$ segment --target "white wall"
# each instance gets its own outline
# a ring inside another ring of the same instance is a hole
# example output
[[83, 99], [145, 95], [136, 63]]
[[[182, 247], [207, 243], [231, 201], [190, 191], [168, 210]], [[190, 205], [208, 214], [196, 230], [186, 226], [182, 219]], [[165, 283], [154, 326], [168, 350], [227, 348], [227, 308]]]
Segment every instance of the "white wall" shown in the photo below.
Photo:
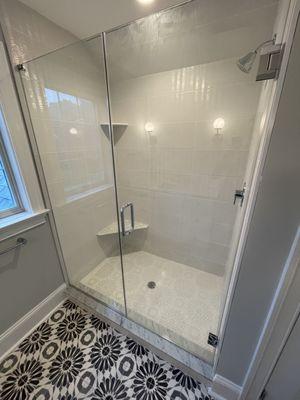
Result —
[[110, 72], [117, 78], [127, 79], [160, 72], [227, 59], [248, 53], [251, 49], [255, 49], [261, 42], [272, 38], [272, 27], [276, 17], [278, 0], [226, 0], [226, 2], [218, 0], [194, 0], [179, 7], [144, 18], [120, 29], [112, 31], [107, 35], [110, 64]]
[[72, 34], [45, 18], [29, 7], [17, 0], [0, 0], [0, 19], [7, 44], [9, 48], [11, 60], [13, 64], [18, 64], [31, 59], [37, 57], [74, 42], [78, 39]]
[[[45, 224], [20, 235], [28, 241], [26, 245], [17, 251], [8, 253], [2, 256], [0, 260], [0, 301], [2, 305], [0, 313], [0, 335], [59, 287], [64, 281], [50, 227], [48, 221]], [[1, 243], [1, 250], [14, 245], [16, 238], [14, 238]]]
[[80, 0], [53, 0], [49, 1], [33, 0], [20, 0], [24, 3], [58, 25], [73, 33], [80, 38], [85, 38], [90, 37], [99, 33], [145, 16], [174, 5], [182, 3], [182, 0], [160, 0], [145, 4], [136, 0], [88, 0], [88, 2]]

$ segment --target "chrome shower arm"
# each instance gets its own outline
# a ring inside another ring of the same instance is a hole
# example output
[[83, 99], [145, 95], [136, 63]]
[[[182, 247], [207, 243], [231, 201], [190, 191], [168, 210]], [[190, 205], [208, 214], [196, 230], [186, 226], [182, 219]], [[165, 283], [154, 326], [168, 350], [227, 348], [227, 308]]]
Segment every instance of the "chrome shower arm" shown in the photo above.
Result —
[[275, 44], [275, 36], [273, 39], [262, 42], [254, 51], [256, 53], [263, 47], [268, 44]]

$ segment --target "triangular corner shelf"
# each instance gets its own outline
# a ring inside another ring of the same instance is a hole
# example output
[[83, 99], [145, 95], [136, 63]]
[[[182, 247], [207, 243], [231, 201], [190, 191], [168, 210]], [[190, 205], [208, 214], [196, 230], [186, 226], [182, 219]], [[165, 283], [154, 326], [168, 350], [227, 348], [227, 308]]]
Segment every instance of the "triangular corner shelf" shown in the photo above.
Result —
[[[112, 126], [113, 131], [114, 143], [115, 144], [118, 142], [122, 135], [125, 131], [128, 126], [128, 124], [126, 123], [113, 123]], [[103, 132], [107, 138], [108, 140], [110, 137], [109, 130], [109, 126], [111, 126], [107, 123], [103, 124], [100, 124], [101, 128]]]

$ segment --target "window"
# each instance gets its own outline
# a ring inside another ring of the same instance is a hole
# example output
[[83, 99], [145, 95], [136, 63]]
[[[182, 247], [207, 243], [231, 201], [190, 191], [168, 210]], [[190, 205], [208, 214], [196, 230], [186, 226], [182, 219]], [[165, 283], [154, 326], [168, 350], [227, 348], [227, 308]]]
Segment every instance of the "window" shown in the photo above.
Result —
[[[44, 88], [45, 98], [47, 102], [50, 122], [49, 137], [51, 130], [53, 133], [52, 138], [52, 142], [56, 147], [56, 151], [55, 158], [47, 149], [42, 149], [43, 153], [48, 153], [51, 158], [51, 165], [56, 165], [56, 179], [62, 181], [66, 201], [71, 202], [101, 190], [105, 190], [113, 186], [113, 173], [110, 162], [111, 152], [110, 143], [102, 133], [98, 120], [97, 111], [97, 100], [84, 98], [46, 87]], [[51, 138], [47, 141], [50, 142]]]
[[24, 210], [15, 180], [6, 150], [4, 144], [2, 133], [0, 130], [0, 217], [1, 219], [23, 211]]

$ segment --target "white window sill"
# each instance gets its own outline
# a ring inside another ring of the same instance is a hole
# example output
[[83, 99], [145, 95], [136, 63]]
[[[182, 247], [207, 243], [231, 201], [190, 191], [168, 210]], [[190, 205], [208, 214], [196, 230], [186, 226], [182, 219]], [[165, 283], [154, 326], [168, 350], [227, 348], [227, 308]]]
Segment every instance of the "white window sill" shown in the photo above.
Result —
[[17, 235], [34, 227], [37, 225], [47, 222], [45, 217], [49, 212], [51, 210], [45, 209], [35, 212], [23, 212], [6, 218], [0, 221], [0, 241], [4, 240], [12, 236]]

